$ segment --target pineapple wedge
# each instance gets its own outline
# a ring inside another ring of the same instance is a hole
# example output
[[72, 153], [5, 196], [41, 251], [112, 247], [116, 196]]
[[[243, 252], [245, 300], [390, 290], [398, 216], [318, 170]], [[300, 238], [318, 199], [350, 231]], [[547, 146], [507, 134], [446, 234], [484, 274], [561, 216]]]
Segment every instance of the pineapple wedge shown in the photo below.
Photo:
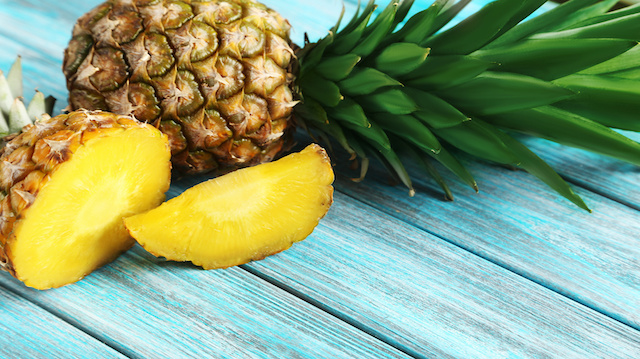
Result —
[[111, 261], [135, 243], [129, 236], [122, 222], [123, 218], [158, 206], [164, 199], [164, 193], [168, 190], [171, 176], [170, 149], [168, 138], [155, 128], [128, 117], [102, 112], [79, 111], [43, 120], [28, 126], [2, 149], [0, 160], [0, 186], [2, 193], [0, 204], [0, 266], [30, 287], [45, 289], [62, 286], [79, 280], [100, 266]]
[[239, 170], [194, 186], [175, 198], [152, 210], [125, 219], [125, 225], [131, 235], [148, 251], [156, 256], [176, 261], [190, 261], [206, 269], [225, 268], [261, 259], [289, 248], [293, 243], [303, 240], [312, 232], [332, 204], [334, 174], [327, 154], [320, 146], [312, 144], [300, 152], [292, 154], [273, 162]]

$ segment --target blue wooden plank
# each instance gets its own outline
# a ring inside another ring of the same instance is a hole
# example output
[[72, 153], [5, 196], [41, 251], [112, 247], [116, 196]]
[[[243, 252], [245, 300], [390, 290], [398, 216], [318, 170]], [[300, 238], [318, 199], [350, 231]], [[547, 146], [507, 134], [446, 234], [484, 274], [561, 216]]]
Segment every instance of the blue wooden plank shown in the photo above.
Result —
[[[261, 280], [239, 268], [215, 271], [204, 271], [188, 265], [165, 262], [146, 253], [139, 246], [110, 265], [99, 270], [76, 284], [48, 291], [39, 291], [28, 288], [4, 273], [0, 274], [0, 284], [18, 293], [130, 357], [151, 358], [165, 357], [169, 352], [173, 357], [292, 358], [405, 358], [405, 354], [274, 286]], [[10, 338], [0, 336], [0, 348], [11, 343]], [[12, 310], [8, 315], [17, 315]]]
[[61, 358], [65, 357], [122, 358], [127, 358], [106, 345], [39, 307], [29, 302], [24, 300], [3, 288], [0, 288], [0, 358]]
[[457, 195], [454, 203], [438, 199], [439, 188], [431, 181], [422, 179], [417, 169], [410, 169], [417, 179], [414, 186], [418, 192], [415, 197], [409, 197], [405, 188], [389, 186], [376, 165], [372, 174], [362, 183], [355, 184], [348, 180], [345, 170], [337, 188], [362, 201], [506, 268], [602, 312], [635, 328], [640, 330], [640, 237], [640, 212], [586, 190], [577, 190], [593, 207], [594, 213], [588, 213], [576, 207], [541, 184], [532, 176], [526, 173], [474, 162], [468, 164], [482, 191], [478, 194], [456, 183], [453, 177], [445, 173], [445, 178], [451, 182]]
[[[576, 149], [568, 148], [549, 141], [524, 140], [536, 153], [555, 168], [565, 177], [574, 183], [634, 208], [640, 211], [640, 167], [611, 158]], [[628, 137], [636, 141], [640, 141], [640, 133], [622, 132]]]
[[[322, 223], [318, 233], [300, 246], [321, 241], [313, 251], [303, 247], [248, 267], [254, 272], [290, 287], [356, 324], [406, 348], [435, 355], [488, 356], [506, 353], [528, 357], [561, 353], [610, 356], [631, 357], [637, 353], [637, 333], [619, 324], [457, 249], [421, 232], [403, 226], [363, 207], [356, 203]], [[509, 194], [502, 204], [483, 195], [483, 202], [473, 206], [471, 197], [454, 210], [427, 196], [410, 203], [403, 190], [367, 183], [352, 192], [351, 184], [341, 180], [341, 187], [358, 196], [367, 196], [394, 215], [398, 209], [403, 217], [429, 231], [435, 230], [425, 221], [433, 221], [445, 229], [434, 231], [447, 239], [606, 313], [623, 316], [633, 308], [631, 301], [637, 298], [637, 278], [629, 264], [637, 252], [625, 253], [624, 245], [594, 240], [587, 233], [593, 226], [578, 232], [572, 227], [568, 246], [559, 225], [575, 217], [569, 206], [549, 195], [532, 195], [518, 187], [528, 186], [545, 191], [528, 180], [506, 180], [502, 172], [488, 172], [498, 178], [482, 185], [495, 195]], [[196, 277], [186, 276], [184, 282], [199, 283], [195, 288], [175, 279], [191, 269], [173, 265], [162, 267], [168, 271], [149, 276], [153, 294], [123, 277], [144, 275], [156, 267], [138, 264], [136, 254], [130, 254], [103, 271], [123, 274], [113, 287], [111, 273], [93, 283], [88, 295], [82, 296], [84, 283], [50, 293], [23, 292], [69, 318], [80, 326], [91, 326], [93, 320], [105, 317], [92, 327], [104, 330], [108, 339], [135, 346], [136, 332], [111, 321], [116, 319], [158, 335], [159, 340], [148, 334], [144, 349], [157, 354], [151, 346], [182, 349], [194, 339], [179, 336], [185, 342], [173, 343], [170, 337], [183, 333], [196, 333], [203, 324], [214, 327], [218, 323], [210, 317], [201, 320], [203, 310], [212, 309], [205, 292], [226, 285], [227, 294], [240, 289], [240, 294], [223, 298], [246, 302], [244, 272], [221, 284], [217, 283], [227, 272], [208, 272]], [[27, 35], [18, 35], [13, 31], [0, 39], [4, 49], [1, 68], [8, 68], [16, 51], [37, 60], [34, 65], [27, 65], [28, 82], [47, 92], [43, 82], [61, 99], [67, 98], [59, 69], [63, 49], [74, 18], [98, 2], [70, 1], [52, 8], [42, 1], [13, 2], [1, 0], [0, 15], [9, 7], [32, 6], [13, 28], [30, 28]], [[271, 5], [284, 12], [296, 29], [293, 37], [299, 42], [305, 30], [319, 37], [335, 22], [340, 4], [316, 3], [299, 5], [284, 1], [268, 1]], [[261, 310], [267, 306], [260, 301], [256, 306], [237, 307], [229, 304], [214, 312], [224, 318], [220, 336], [236, 337], [246, 327], [232, 323], [232, 317], [247, 318], [252, 339], [260, 329], [268, 332], [270, 315], [241, 316], [246, 312]], [[159, 304], [184, 295], [182, 306], [194, 303], [185, 314], [176, 314]], [[104, 299], [108, 290], [133, 304], [113, 307], [121, 313], [114, 317], [107, 306], [118, 299]], [[533, 218], [520, 212], [511, 215], [519, 196], [527, 198], [526, 205], [533, 204]], [[242, 349], [237, 342], [206, 338], [213, 347], [228, 347], [226, 353]], [[287, 262], [289, 254], [319, 266], [306, 265], [304, 273], [296, 273], [301, 264]], [[589, 252], [606, 255], [580, 266]], [[442, 212], [435, 216], [423, 208], [425, 203]], [[174, 315], [188, 322], [184, 327], [172, 321]], [[291, 328], [277, 324], [275, 330], [288, 334]], [[414, 334], [413, 325], [420, 334], [417, 344], [411, 344]], [[565, 269], [575, 270], [577, 277], [567, 279]], [[610, 293], [605, 290], [609, 277], [615, 279]], [[291, 325], [305, 328], [308, 322], [300, 320]], [[140, 322], [128, 317], [131, 312], [141, 315]], [[525, 268], [508, 265], [523, 259]], [[420, 189], [434, 191], [430, 185], [419, 183]], [[486, 239], [477, 234], [480, 229], [489, 231]], [[506, 332], [498, 325], [512, 325], [514, 329]], [[404, 261], [412, 264], [410, 270], [397, 264]], [[148, 326], [170, 327], [168, 333]], [[496, 188], [506, 184], [508, 190], [493, 192]], [[29, 11], [39, 13], [41, 17], [29, 18]], [[439, 243], [434, 250], [422, 243]], [[579, 237], [587, 234], [586, 249]], [[608, 217], [600, 217], [598, 224], [608, 223]], [[538, 259], [545, 265], [558, 268], [539, 268]], [[366, 226], [377, 228], [379, 232], [369, 233]], [[280, 293], [272, 301], [290, 297]], [[544, 210], [545, 201], [550, 201], [552, 209]], [[510, 243], [516, 240], [526, 241], [521, 246]], [[49, 37], [31, 35], [56, 32]], [[586, 225], [592, 217], [579, 217]], [[595, 252], [596, 247], [603, 244], [604, 252]], [[575, 259], [562, 268], [562, 260]], [[494, 227], [507, 223], [504, 229], [496, 231]], [[570, 344], [560, 349], [563, 338]], [[141, 306], [141, 300], [150, 301], [147, 307]], [[341, 247], [345, 242], [351, 246], [347, 251]], [[350, 202], [343, 195], [338, 203]], [[9, 24], [6, 18], [0, 18], [0, 24]], [[346, 236], [337, 230], [352, 230]], [[74, 315], [77, 307], [88, 307]], [[336, 17], [319, 15], [334, 12]], [[599, 284], [590, 292], [588, 285]], [[142, 293], [135, 298], [130, 291]], [[47, 75], [37, 80], [35, 74]], [[353, 249], [354, 243], [365, 244]], [[615, 347], [607, 353], [607, 345]], [[277, 345], [271, 352], [282, 349]]]
[[[634, 358], [640, 354], [640, 332], [543, 287], [411, 225], [405, 224], [342, 193], [337, 193], [334, 205], [326, 218], [309, 238], [292, 249], [277, 256], [248, 265], [252, 271], [313, 299], [347, 321], [359, 323], [364, 329], [421, 357], [481, 358], [485, 357]], [[421, 201], [421, 206], [397, 200], [407, 207], [404, 211], [391, 200], [379, 203], [393, 205], [389, 211], [437, 212], [438, 208], [428, 201]], [[450, 212], [449, 220], [458, 224], [473, 216]], [[380, 200], [377, 188], [364, 185], [359, 189], [373, 192], [372, 202]], [[425, 216], [423, 224], [436, 225], [433, 215]]]

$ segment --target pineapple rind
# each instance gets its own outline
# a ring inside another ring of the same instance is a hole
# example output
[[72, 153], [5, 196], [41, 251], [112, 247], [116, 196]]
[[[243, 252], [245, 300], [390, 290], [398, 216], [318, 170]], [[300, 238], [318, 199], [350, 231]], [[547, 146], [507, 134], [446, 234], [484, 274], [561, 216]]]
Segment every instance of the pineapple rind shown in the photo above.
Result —
[[40, 289], [57, 287], [77, 281], [98, 267], [112, 260], [133, 244], [122, 224], [123, 217], [157, 206], [163, 200], [170, 181], [170, 153], [167, 137], [156, 129], [129, 118], [105, 113], [84, 111], [63, 115], [29, 126], [6, 146], [0, 159], [0, 187], [6, 195], [0, 203], [0, 261], [9, 272], [29, 286]]
[[290, 73], [294, 58], [289, 37], [290, 24], [276, 12], [253, 0], [226, 0], [202, 1], [180, 0], [147, 2], [120, 0], [109, 0], [78, 19], [65, 55], [63, 67], [70, 92], [70, 108], [101, 109], [124, 115], [133, 115], [139, 120], [154, 124], [171, 138], [174, 169], [182, 173], [200, 173], [218, 169], [222, 171], [269, 161], [290, 145], [293, 126], [291, 115], [294, 103], [291, 85], [293, 77]]
[[292, 154], [277, 161], [237, 171], [192, 187], [179, 196], [150, 211], [125, 219], [125, 224], [132, 236], [148, 251], [156, 256], [178, 261], [190, 261], [206, 269], [225, 268], [261, 259], [289, 248], [293, 243], [303, 240], [312, 232], [332, 204], [334, 175], [327, 154], [318, 145], [311, 145], [299, 153]]

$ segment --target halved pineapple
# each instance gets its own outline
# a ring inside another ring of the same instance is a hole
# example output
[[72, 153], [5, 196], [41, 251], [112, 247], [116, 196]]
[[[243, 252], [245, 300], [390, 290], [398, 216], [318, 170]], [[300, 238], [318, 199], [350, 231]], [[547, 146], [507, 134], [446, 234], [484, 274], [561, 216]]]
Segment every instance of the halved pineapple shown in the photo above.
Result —
[[334, 174], [327, 154], [320, 146], [312, 144], [300, 152], [289, 155], [277, 161], [239, 170], [194, 186], [175, 198], [148, 212], [125, 218], [125, 224], [131, 235], [148, 251], [156, 256], [178, 261], [190, 261], [207, 269], [224, 268], [261, 259], [289, 248], [293, 243], [303, 240], [312, 232], [332, 204]]
[[168, 137], [155, 128], [127, 117], [101, 112], [78, 111], [38, 122], [27, 127], [3, 149], [0, 159], [0, 187], [4, 195], [0, 205], [0, 265], [29, 286], [39, 289], [57, 287], [77, 281], [98, 267], [112, 260], [135, 243], [129, 236], [122, 222], [122, 218], [159, 206], [169, 186], [171, 171]]

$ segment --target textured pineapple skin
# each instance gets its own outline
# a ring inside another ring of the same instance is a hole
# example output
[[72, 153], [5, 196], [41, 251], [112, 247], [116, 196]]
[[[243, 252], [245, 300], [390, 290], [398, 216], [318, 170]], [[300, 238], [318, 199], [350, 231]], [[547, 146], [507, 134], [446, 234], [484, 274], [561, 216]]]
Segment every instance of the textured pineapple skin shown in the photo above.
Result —
[[[135, 129], [145, 131], [152, 137], [161, 137], [164, 144], [166, 155], [166, 178], [158, 181], [167, 183], [160, 189], [162, 199], [169, 186], [170, 180], [169, 146], [167, 137], [151, 126], [140, 122], [132, 118], [99, 111], [86, 111], [82, 110], [44, 119], [33, 124], [25, 126], [22, 131], [6, 144], [0, 151], [0, 216], [0, 268], [5, 270], [18, 279], [23, 279], [16, 269], [14, 252], [10, 249], [17, 240], [16, 231], [25, 220], [34, 204], [40, 198], [39, 194], [66, 163], [70, 162], [79, 149], [92, 140], [108, 137], [114, 133]], [[109, 262], [133, 245], [135, 241], [127, 239], [120, 250], [111, 254], [101, 265]], [[65, 203], [61, 200], [58, 206], [64, 210]], [[97, 157], [91, 161], [101, 161]], [[55, 237], [43, 240], [56, 240]], [[113, 149], [117, 155], [123, 155]], [[43, 290], [36, 285], [29, 285]], [[161, 200], [153, 205], [160, 204]]]
[[65, 54], [63, 68], [70, 93], [69, 102], [72, 109], [100, 109], [124, 115], [132, 115], [159, 128], [168, 135], [171, 143], [174, 169], [181, 173], [200, 173], [218, 169], [222, 171], [269, 161], [290, 145], [293, 131], [292, 110], [294, 103], [291, 88], [293, 77], [291, 73], [295, 59], [289, 36], [290, 24], [274, 11], [253, 0], [216, 0], [210, 1], [180, 0], [111, 0], [100, 5], [80, 18], [73, 30], [73, 35]]

